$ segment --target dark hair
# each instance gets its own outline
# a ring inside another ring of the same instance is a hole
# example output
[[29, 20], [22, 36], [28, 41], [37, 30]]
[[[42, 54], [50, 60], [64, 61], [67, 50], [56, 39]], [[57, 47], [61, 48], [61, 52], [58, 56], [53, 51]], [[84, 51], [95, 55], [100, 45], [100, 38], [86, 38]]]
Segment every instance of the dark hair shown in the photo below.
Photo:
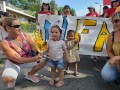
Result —
[[10, 16], [9, 15], [9, 13], [5, 12], [3, 12], [0, 14], [6, 17]]
[[62, 30], [61, 29], [58, 25], [55, 25], [51, 27], [51, 31], [54, 27], [55, 28], [59, 29], [60, 34], [62, 34]]
[[[41, 9], [41, 11], [44, 11], [43, 5], [47, 3], [43, 3]], [[48, 3], [48, 10], [50, 10], [50, 5]]]
[[62, 15], [62, 12], [60, 11], [58, 11], [58, 15]]
[[69, 30], [67, 33], [67, 38], [68, 36], [68, 35], [73, 33], [75, 36], [75, 31], [73, 30]]
[[[90, 8], [93, 9], [94, 12], [96, 12], [95, 8]], [[89, 8], [88, 8], [89, 10], [91, 9]]]
[[13, 25], [13, 21], [18, 19], [11, 17], [6, 17], [3, 21], [2, 26], [3, 24], [4, 29], [7, 31], [6, 27], [8, 26], [12, 26]]
[[104, 6], [103, 9], [109, 9], [109, 7], [108, 6]]
[[0, 11], [0, 19], [1, 17], [1, 16], [3, 12], [4, 11]]
[[114, 1], [118, 1], [119, 3], [119, 7], [120, 5], [120, 0], [115, 0], [113, 1], [111, 0], [111, 7], [113, 7], [113, 3]]
[[68, 8], [70, 9], [70, 6], [69, 5], [65, 5], [63, 9]]

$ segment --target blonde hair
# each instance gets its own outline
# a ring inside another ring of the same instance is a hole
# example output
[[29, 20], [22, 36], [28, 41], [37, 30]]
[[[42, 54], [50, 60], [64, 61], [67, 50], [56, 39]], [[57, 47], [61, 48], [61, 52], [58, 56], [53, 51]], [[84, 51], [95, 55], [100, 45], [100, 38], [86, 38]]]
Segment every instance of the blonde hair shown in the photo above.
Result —
[[2, 19], [0, 19], [0, 26], [2, 26]]
[[120, 11], [119, 11], [114, 14], [113, 15], [111, 19], [113, 20], [115, 18], [116, 19], [120, 19]]
[[6, 27], [8, 26], [12, 26], [13, 25], [13, 21], [18, 20], [16, 18], [10, 17], [5, 17], [7, 18], [3, 19], [3, 26], [6, 31], [7, 31]]

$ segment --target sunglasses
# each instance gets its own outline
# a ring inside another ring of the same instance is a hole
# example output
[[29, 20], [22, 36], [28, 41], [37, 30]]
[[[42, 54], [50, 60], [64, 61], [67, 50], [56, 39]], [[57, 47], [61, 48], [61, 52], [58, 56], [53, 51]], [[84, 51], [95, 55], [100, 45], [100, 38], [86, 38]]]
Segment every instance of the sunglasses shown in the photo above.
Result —
[[120, 19], [114, 19], [116, 20], [112, 21], [112, 23], [116, 23], [120, 22]]
[[9, 27], [19, 28], [21, 26], [19, 25], [14, 25], [12, 26]]
[[50, 4], [43, 3], [43, 5], [48, 5]]

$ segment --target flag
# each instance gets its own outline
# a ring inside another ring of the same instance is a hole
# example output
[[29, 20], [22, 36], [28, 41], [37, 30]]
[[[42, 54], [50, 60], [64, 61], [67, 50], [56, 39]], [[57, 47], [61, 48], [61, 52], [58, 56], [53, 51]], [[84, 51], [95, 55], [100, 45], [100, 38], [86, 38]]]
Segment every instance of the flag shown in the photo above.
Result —
[[103, 6], [108, 5], [112, 4], [111, 3], [111, 0], [103, 0]]

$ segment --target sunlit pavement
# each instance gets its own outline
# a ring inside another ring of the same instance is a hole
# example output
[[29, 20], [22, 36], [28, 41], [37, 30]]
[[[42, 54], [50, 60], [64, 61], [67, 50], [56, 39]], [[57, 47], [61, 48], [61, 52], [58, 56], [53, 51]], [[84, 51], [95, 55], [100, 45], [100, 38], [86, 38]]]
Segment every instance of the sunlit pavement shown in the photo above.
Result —
[[[100, 75], [100, 71], [104, 64], [105, 64], [106, 60], [106, 58], [104, 57], [100, 57], [100, 62], [94, 62], [91, 60], [90, 60], [89, 56], [81, 56], [81, 60], [82, 61], [78, 62], [78, 70], [80, 75], [77, 77], [76, 77], [72, 74], [73, 70], [72, 65], [70, 65], [70, 70], [68, 75], [65, 75], [64, 81], [64, 85], [60, 88], [58, 88], [54, 85], [55, 86], [49, 86], [50, 74], [50, 68], [47, 66], [46, 66], [41, 70], [37, 73], [39, 73], [40, 80], [41, 79], [39, 83], [33, 83], [29, 81], [24, 78], [26, 73], [31, 69], [29, 69], [27, 68], [23, 70], [22, 69], [22, 73], [20, 73], [16, 82], [16, 83], [15, 87], [11, 89], [7, 89], [6, 87], [7, 86], [3, 84], [1, 80], [0, 81], [0, 90], [120, 90], [120, 86], [116, 85], [113, 83], [109, 83], [103, 80]], [[1, 71], [0, 69], [0, 76], [1, 76], [3, 69], [3, 64], [1, 64], [0, 67]], [[56, 81], [58, 80], [58, 75], [57, 73], [56, 78], [57, 76]]]

